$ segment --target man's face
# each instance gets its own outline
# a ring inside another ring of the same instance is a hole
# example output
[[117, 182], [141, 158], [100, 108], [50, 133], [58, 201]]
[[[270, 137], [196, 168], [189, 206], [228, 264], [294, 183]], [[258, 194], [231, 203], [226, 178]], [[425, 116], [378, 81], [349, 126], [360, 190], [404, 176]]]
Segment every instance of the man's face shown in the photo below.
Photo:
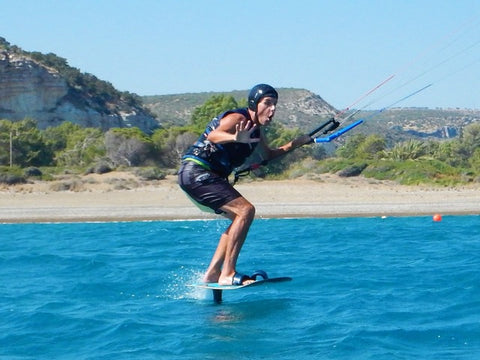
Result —
[[257, 115], [258, 121], [260, 125], [267, 125], [271, 122], [276, 110], [277, 99], [273, 97], [265, 97], [260, 100], [260, 101], [257, 106]]

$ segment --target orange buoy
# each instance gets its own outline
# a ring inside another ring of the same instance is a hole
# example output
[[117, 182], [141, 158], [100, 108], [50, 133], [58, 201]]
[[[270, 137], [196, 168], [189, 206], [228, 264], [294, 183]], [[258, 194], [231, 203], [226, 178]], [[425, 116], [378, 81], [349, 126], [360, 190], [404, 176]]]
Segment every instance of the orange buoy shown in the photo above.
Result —
[[433, 221], [438, 222], [442, 221], [442, 216], [439, 214], [435, 214], [433, 217]]

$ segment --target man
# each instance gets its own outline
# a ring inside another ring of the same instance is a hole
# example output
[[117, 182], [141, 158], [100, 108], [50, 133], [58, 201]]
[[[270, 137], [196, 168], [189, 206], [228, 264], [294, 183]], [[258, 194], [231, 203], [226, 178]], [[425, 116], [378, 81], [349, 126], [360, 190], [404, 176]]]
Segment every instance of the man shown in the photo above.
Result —
[[277, 90], [266, 84], [258, 84], [251, 89], [248, 98], [248, 108], [244, 108], [227, 111], [212, 120], [194, 145], [189, 148], [183, 158], [182, 165], [179, 171], [179, 184], [195, 203], [204, 209], [210, 209], [229, 218], [232, 222], [225, 232], [221, 235], [218, 245], [203, 279], [205, 283], [217, 282], [221, 285], [240, 285], [254, 281], [250, 277], [236, 272], [236, 263], [241, 249], [255, 215], [255, 207], [239, 193], [228, 181], [228, 175], [237, 167], [243, 164], [257, 146], [261, 146], [266, 160], [272, 159], [305, 144], [310, 142], [311, 138], [307, 135], [302, 136], [276, 149], [271, 149], [267, 143], [261, 127], [268, 125], [274, 117], [278, 96]]

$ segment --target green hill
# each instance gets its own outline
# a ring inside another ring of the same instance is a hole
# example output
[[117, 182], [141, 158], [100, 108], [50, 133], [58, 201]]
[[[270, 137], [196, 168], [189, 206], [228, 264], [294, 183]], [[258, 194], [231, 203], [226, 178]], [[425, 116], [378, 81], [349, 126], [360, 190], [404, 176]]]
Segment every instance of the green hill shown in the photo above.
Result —
[[[375, 133], [384, 135], [390, 143], [413, 138], [421, 139], [426, 138], [452, 138], [458, 136], [466, 125], [480, 120], [480, 110], [456, 109], [400, 108], [393, 108], [383, 112], [377, 111], [362, 111], [355, 115], [349, 122], [355, 119], [365, 119], [365, 123], [354, 130], [367, 134]], [[307, 132], [333, 116], [339, 111], [326, 102], [318, 95], [304, 89], [278, 88], [280, 97], [275, 120], [288, 128], [299, 128]], [[164, 127], [173, 126], [180, 126], [188, 123], [194, 108], [201, 105], [211, 96], [221, 94], [231, 95], [237, 100], [247, 98], [248, 90], [243, 91], [191, 93], [168, 95], [146, 96], [142, 97], [144, 104]]]

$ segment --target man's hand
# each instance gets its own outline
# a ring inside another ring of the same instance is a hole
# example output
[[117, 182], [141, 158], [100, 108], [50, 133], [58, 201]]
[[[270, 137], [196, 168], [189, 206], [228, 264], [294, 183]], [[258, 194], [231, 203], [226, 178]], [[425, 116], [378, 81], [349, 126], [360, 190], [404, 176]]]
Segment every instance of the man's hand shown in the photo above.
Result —
[[252, 143], [259, 142], [261, 138], [252, 138], [250, 137], [252, 133], [256, 129], [256, 125], [251, 122], [250, 120], [246, 122], [244, 121], [239, 122], [241, 123], [236, 124], [235, 133], [235, 142], [246, 143]]
[[299, 137], [292, 141], [292, 146], [293, 148], [297, 148], [310, 143], [312, 142], [312, 138], [308, 135], [303, 135]]

